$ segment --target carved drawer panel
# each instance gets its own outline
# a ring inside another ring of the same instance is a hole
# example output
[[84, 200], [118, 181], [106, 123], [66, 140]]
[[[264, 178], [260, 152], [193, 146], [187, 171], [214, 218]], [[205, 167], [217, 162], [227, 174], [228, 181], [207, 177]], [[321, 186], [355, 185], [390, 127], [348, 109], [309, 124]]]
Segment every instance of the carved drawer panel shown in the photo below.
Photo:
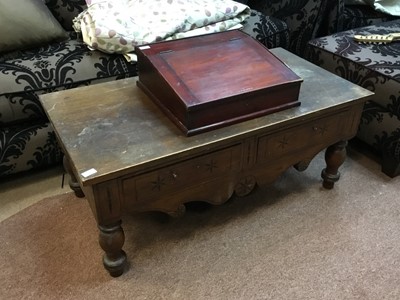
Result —
[[300, 151], [305, 148], [320, 145], [328, 145], [337, 141], [341, 138], [348, 128], [350, 111], [345, 111], [337, 114], [321, 118], [306, 123], [300, 126], [296, 126], [267, 136], [260, 137], [258, 141], [258, 150], [257, 159], [258, 161], [269, 160]]
[[182, 162], [165, 167], [137, 176], [123, 180], [123, 191], [125, 198], [135, 202], [150, 201], [156, 197], [162, 197], [172, 192], [181, 191], [190, 187], [228, 174], [237, 172], [241, 166], [241, 143], [234, 146], [205, 155], [192, 158]]

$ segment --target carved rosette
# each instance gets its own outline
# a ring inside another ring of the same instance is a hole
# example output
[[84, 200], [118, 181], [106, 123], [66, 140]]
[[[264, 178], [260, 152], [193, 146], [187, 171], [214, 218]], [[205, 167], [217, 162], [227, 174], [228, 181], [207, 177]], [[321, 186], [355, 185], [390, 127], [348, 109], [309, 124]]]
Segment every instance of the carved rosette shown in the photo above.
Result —
[[242, 177], [236, 185], [235, 188], [235, 192], [237, 196], [242, 197], [248, 195], [254, 188], [256, 184], [256, 180], [255, 176], [249, 175], [248, 176]]

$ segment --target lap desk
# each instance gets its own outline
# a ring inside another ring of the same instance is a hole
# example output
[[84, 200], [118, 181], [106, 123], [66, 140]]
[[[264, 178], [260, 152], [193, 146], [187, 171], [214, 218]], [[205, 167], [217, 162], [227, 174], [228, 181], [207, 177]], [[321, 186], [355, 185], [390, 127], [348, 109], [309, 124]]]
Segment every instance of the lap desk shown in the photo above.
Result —
[[228, 125], [259, 116], [300, 105], [298, 97], [302, 79], [296, 74], [259, 42], [239, 30], [234, 30], [215, 34], [211, 34], [141, 46], [136, 48], [138, 59], [138, 71], [139, 77], [138, 84], [146, 93], [186, 135], [191, 135]]
[[123, 250], [124, 234], [121, 221], [125, 213], [149, 211], [160, 211], [176, 216], [184, 212], [186, 203], [190, 201], [206, 201], [213, 204], [222, 204], [234, 194], [245, 197], [255, 186], [270, 183], [289, 167], [294, 166], [299, 170], [304, 170], [315, 155], [326, 148], [326, 167], [322, 173], [324, 188], [332, 188], [339, 177], [338, 169], [345, 159], [346, 140], [353, 137], [356, 133], [364, 103], [373, 93], [328, 72], [278, 47], [270, 51], [286, 64], [303, 80], [299, 96], [300, 105], [189, 137], [182, 133], [137, 85], [137, 78], [131, 78], [42, 95], [41, 102], [55, 130], [57, 137], [65, 155], [65, 164], [77, 192], [83, 192], [89, 203], [100, 230], [99, 241], [104, 252], [103, 263], [112, 276], [120, 276], [127, 266], [127, 256]]

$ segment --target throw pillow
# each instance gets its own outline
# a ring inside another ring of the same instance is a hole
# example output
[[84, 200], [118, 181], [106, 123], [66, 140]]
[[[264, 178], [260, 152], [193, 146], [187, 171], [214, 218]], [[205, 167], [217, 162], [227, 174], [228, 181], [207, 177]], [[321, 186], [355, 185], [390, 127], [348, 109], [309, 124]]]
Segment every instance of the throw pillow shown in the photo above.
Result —
[[86, 0], [88, 8], [74, 19], [74, 29], [82, 34], [83, 41], [91, 48], [103, 51], [107, 53], [115, 53], [126, 54], [134, 51], [135, 46], [166, 40], [181, 38], [233, 29], [238, 29], [242, 27], [242, 22], [250, 16], [250, 7], [231, 0], [154, 0], [150, 1], [140, 0]]
[[51, 13], [42, 0], [23, 0], [5, 1], [0, 1], [0, 53], [16, 50], [24, 49], [35, 46], [38, 46], [51, 41], [68, 39], [68, 35]]

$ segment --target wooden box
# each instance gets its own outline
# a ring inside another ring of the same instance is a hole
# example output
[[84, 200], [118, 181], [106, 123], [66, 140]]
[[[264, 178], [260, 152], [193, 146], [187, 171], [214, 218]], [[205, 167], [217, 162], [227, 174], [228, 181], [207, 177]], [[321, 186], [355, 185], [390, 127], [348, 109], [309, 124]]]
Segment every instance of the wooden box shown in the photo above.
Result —
[[228, 125], [285, 109], [300, 105], [298, 98], [302, 79], [260, 43], [241, 31], [236, 30], [156, 43], [137, 47], [136, 52], [138, 59], [138, 85], [168, 116], [187, 136]]

